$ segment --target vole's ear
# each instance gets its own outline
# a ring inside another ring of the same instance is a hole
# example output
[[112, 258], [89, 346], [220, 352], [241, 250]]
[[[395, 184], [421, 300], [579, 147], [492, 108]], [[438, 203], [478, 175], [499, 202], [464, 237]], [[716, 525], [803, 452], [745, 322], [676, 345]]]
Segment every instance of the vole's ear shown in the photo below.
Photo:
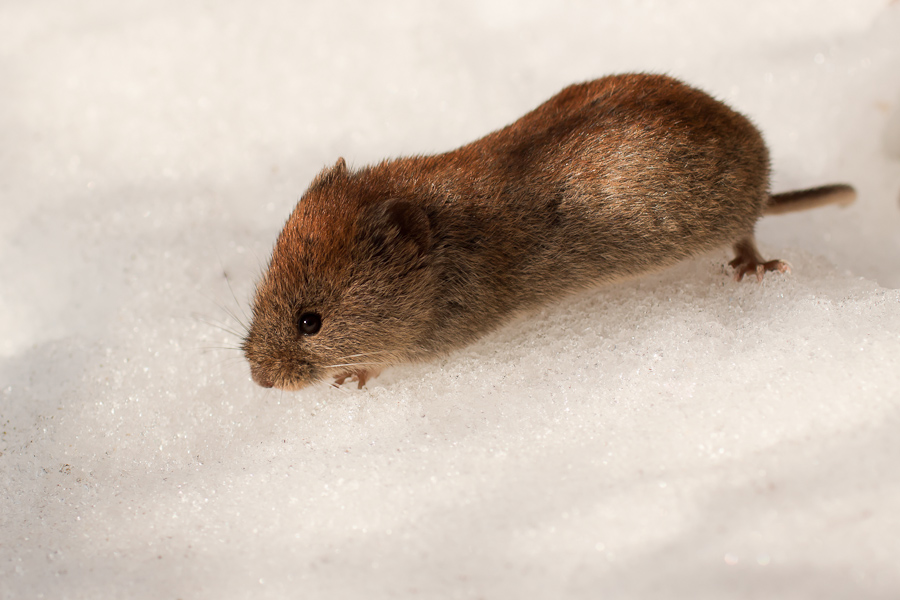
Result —
[[400, 253], [422, 258], [430, 252], [432, 244], [432, 234], [430, 222], [426, 213], [421, 207], [405, 200], [392, 199], [366, 207], [360, 216], [360, 230], [365, 244], [374, 255], [394, 256]]
[[338, 177], [346, 176], [348, 173], [347, 165], [343, 157], [340, 157], [332, 167], [326, 167], [314, 178], [309, 187], [310, 189], [333, 182]]

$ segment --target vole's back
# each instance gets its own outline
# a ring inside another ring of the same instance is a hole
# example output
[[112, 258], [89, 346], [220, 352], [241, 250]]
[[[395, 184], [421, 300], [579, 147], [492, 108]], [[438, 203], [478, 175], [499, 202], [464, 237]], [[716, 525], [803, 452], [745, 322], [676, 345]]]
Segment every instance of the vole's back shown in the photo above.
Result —
[[435, 260], [449, 286], [442, 302], [448, 319], [473, 306], [483, 318], [502, 321], [509, 311], [527, 308], [566, 291], [666, 267], [686, 257], [749, 236], [768, 199], [768, 153], [758, 130], [744, 117], [700, 91], [665, 76], [636, 74], [610, 77], [569, 87], [514, 123], [475, 142], [445, 154], [387, 162], [372, 168], [368, 176], [392, 183], [394, 195], [422, 203], [432, 224], [435, 242]]

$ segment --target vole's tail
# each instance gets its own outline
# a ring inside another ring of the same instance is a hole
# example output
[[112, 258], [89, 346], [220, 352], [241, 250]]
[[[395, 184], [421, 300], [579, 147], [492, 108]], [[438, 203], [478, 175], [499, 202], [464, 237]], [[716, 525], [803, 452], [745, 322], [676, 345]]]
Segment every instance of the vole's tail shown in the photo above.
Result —
[[783, 193], [772, 195], [763, 212], [764, 215], [771, 215], [780, 214], [813, 208], [830, 204], [838, 204], [845, 206], [854, 202], [856, 198], [856, 192], [852, 186], [845, 184], [834, 184], [814, 188]]

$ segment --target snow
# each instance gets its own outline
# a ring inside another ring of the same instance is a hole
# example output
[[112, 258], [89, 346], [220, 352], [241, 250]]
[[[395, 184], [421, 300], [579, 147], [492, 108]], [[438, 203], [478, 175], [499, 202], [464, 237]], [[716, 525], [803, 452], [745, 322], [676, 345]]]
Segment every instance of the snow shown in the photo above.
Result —
[[[48, 0], [0, 5], [0, 544], [0, 598], [643, 598], [897, 598], [900, 594], [900, 45], [900, 4], [883, 0], [722, 2], [712, 1], [365, 3], [83, 1], [77, 6]], [[253, 287], [286, 215], [316, 172], [340, 156], [358, 166], [390, 156], [448, 150], [507, 123], [572, 82], [630, 70], [667, 72], [701, 87], [746, 113], [760, 126], [772, 149], [775, 191], [847, 180], [861, 192], [856, 205], [764, 219], [757, 232], [764, 255], [791, 261], [793, 274], [733, 283], [726, 248], [652, 276], [585, 293], [521, 319], [445, 360], [393, 369], [361, 390], [320, 386], [291, 394], [254, 387], [236, 345]]]

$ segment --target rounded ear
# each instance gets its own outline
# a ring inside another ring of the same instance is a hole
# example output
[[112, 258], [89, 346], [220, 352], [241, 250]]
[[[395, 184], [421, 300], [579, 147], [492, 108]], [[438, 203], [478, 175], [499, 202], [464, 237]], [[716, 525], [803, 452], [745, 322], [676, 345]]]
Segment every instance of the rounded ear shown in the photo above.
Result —
[[432, 244], [432, 235], [430, 222], [426, 213], [421, 207], [405, 200], [391, 199], [365, 208], [360, 217], [361, 231], [366, 241], [375, 254], [393, 255], [399, 252], [412, 253], [419, 258], [430, 252]]
[[312, 188], [328, 184], [332, 182], [338, 177], [347, 175], [348, 171], [346, 163], [343, 157], [340, 157], [332, 167], [326, 167], [314, 178], [309, 187]]

